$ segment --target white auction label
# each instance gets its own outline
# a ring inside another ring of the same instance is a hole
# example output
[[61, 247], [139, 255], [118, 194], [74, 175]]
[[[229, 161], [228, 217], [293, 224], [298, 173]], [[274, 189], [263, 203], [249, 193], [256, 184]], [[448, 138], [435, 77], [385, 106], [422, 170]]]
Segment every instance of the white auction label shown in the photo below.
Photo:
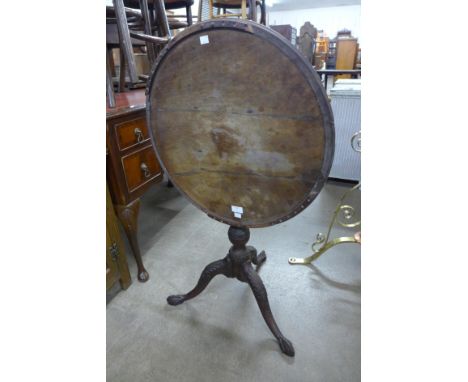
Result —
[[209, 42], [209, 40], [208, 35], [202, 35], [204, 36], [200, 36], [200, 43], [201, 45], [208, 44]]
[[242, 214], [243, 212], [243, 208], [238, 206], [231, 205], [231, 208], [232, 212], [237, 213], [238, 213]]
[[239, 218], [239, 219], [242, 218], [242, 214], [235, 212], [234, 215], [234, 217]]

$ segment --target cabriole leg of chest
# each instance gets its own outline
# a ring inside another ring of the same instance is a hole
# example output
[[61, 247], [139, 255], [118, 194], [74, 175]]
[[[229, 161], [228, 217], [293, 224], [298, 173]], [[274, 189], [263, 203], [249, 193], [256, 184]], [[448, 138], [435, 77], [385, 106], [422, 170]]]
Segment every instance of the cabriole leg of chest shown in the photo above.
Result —
[[118, 217], [122, 224], [128, 239], [137, 264], [138, 272], [137, 278], [141, 282], [145, 282], [149, 279], [149, 275], [144, 266], [142, 259], [138, 242], [137, 234], [138, 226], [138, 217], [140, 204], [140, 200], [136, 198], [136, 200], [132, 202], [125, 206], [119, 205], [115, 205]]

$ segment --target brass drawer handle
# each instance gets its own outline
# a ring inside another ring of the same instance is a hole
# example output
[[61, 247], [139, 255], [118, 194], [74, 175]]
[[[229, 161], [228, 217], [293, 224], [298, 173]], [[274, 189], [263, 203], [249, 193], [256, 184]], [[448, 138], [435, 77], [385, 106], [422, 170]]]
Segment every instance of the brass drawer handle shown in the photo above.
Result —
[[134, 131], [135, 137], [136, 135], [137, 141], [138, 143], [143, 141], [144, 137], [142, 132], [141, 129], [137, 128], [135, 128]]
[[145, 177], [145, 178], [149, 178], [151, 175], [150, 171], [148, 167], [145, 163], [141, 163], [140, 167]]

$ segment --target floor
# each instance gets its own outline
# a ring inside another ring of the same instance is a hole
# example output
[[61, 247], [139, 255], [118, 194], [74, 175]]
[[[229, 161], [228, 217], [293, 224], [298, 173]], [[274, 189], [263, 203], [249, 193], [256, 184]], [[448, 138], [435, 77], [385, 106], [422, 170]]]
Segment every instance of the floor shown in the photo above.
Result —
[[[150, 275], [148, 283], [139, 283], [136, 279], [136, 267], [132, 256], [128, 256], [133, 282], [128, 290], [117, 293], [107, 306], [107, 380], [112, 382], [167, 381], [239, 382], [244, 381], [282, 381], [360, 382], [360, 289], [360, 245], [346, 244], [332, 248], [311, 266], [288, 265], [288, 257], [305, 257], [311, 254], [310, 246], [318, 232], [326, 232], [333, 211], [340, 197], [351, 185], [329, 181], [316, 200], [303, 212], [289, 221], [269, 228], [252, 229], [249, 244], [267, 252], [267, 260], [259, 272], [266, 286], [272, 311], [281, 330], [294, 344], [296, 354], [293, 359], [282, 354], [276, 341], [265, 324], [248, 285], [233, 279], [217, 276], [200, 296], [174, 308], [166, 303], [166, 296], [189, 291], [195, 285], [202, 270], [208, 263], [225, 256], [229, 248], [226, 225], [211, 219], [184, 199], [174, 188], [168, 188], [163, 184], [157, 185], [143, 197], [139, 225], [139, 237], [145, 265]], [[338, 228], [332, 232], [335, 237], [353, 234], [350, 229]], [[360, 192], [348, 200], [360, 211]]]

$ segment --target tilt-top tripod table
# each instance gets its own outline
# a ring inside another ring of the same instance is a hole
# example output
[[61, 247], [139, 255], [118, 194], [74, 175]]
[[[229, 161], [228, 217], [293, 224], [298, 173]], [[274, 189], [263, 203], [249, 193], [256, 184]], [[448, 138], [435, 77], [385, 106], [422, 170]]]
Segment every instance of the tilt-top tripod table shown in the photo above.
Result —
[[334, 132], [332, 112], [319, 78], [310, 64], [287, 40], [272, 30], [254, 22], [242, 20], [212, 20], [192, 25], [170, 41], [158, 57], [153, 67], [147, 87], [147, 120], [159, 161], [176, 188], [195, 205], [214, 219], [229, 225], [228, 236], [232, 245], [226, 257], [211, 263], [204, 269], [194, 289], [185, 294], [168, 296], [169, 305], [178, 305], [199, 295], [214, 277], [219, 274], [248, 283], [252, 290], [264, 319], [286, 355], [294, 356], [294, 346], [280, 331], [271, 311], [264, 285], [252, 264], [259, 266], [266, 260], [266, 254], [246, 245], [250, 236], [249, 228], [265, 227], [284, 222], [298, 214], [314, 200], [326, 181], [332, 164], [334, 147]]

